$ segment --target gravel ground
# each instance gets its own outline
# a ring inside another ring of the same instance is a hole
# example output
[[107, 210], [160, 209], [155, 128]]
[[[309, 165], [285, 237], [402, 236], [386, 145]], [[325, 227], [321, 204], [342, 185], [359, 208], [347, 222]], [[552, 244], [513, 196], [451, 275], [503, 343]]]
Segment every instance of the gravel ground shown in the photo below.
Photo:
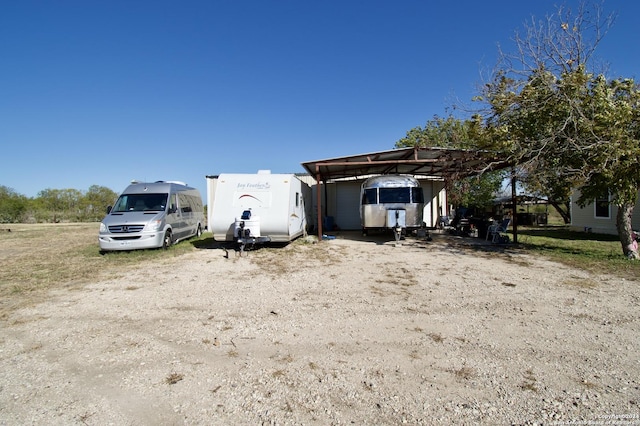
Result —
[[52, 292], [48, 301], [13, 313], [0, 330], [0, 424], [121, 425], [194, 424], [335, 424], [640, 424], [640, 287], [637, 282], [575, 270], [509, 248], [477, 247], [474, 240], [435, 235], [433, 242], [409, 238], [396, 247], [386, 236], [360, 237], [345, 234], [316, 245], [297, 241], [284, 247], [249, 251], [242, 256], [220, 248], [204, 249], [142, 266], [129, 275]]

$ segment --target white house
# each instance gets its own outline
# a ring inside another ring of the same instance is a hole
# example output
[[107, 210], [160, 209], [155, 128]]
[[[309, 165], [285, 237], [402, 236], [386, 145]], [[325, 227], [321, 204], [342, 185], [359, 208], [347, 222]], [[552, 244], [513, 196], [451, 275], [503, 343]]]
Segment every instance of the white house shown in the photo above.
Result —
[[[571, 229], [581, 231], [617, 235], [618, 233], [616, 226], [617, 207], [609, 202], [609, 197], [604, 197], [596, 200], [582, 208], [576, 203], [581, 193], [576, 189], [571, 196]], [[635, 230], [640, 230], [640, 203], [636, 203], [632, 220], [632, 228]]]

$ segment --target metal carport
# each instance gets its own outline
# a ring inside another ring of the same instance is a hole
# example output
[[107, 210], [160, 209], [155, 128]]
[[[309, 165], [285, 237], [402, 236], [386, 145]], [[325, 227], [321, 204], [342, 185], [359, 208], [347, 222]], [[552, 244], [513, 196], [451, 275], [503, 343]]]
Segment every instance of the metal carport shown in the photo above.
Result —
[[[511, 165], [503, 160], [500, 155], [489, 151], [446, 148], [411, 147], [305, 162], [301, 163], [310, 175], [314, 177], [318, 186], [316, 193], [317, 199], [317, 223], [318, 237], [321, 241], [323, 235], [322, 218], [321, 187], [329, 180], [345, 178], [357, 178], [372, 175], [399, 174], [419, 175], [427, 177], [448, 179], [465, 177], [479, 174], [489, 170], [497, 170], [506, 168]], [[514, 219], [513, 225], [514, 233], [514, 240], [517, 241], [517, 226]]]

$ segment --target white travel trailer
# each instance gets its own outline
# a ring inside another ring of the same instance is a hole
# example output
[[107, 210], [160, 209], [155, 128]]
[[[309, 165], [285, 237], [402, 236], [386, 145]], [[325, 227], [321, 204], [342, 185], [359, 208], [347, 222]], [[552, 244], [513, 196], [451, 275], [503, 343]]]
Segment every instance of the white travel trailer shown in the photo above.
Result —
[[305, 202], [310, 198], [311, 188], [293, 174], [272, 174], [268, 171], [260, 171], [255, 174], [221, 174], [217, 176], [208, 176], [208, 218], [209, 228], [215, 240], [223, 242], [235, 241], [241, 245], [269, 242], [289, 242], [302, 235], [306, 232], [308, 212]]
[[182, 182], [170, 181], [160, 181], [152, 183], [141, 183], [133, 181], [120, 195], [113, 207], [109, 206], [106, 217], [101, 221], [98, 239], [101, 252], [121, 250], [156, 248], [166, 248], [179, 241], [194, 236], [200, 236], [204, 227], [204, 211], [201, 197], [199, 191], [186, 185]]

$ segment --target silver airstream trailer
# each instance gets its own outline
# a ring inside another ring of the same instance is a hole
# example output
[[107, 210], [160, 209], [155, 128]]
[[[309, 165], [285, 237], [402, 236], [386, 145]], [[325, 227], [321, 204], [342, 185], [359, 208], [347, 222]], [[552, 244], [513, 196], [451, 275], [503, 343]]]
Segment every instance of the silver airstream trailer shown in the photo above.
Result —
[[424, 198], [423, 191], [419, 183], [415, 178], [405, 175], [384, 175], [369, 178], [362, 184], [360, 210], [362, 231], [365, 236], [369, 230], [379, 230], [388, 229], [393, 230], [397, 242], [403, 233], [423, 227], [423, 220]]

